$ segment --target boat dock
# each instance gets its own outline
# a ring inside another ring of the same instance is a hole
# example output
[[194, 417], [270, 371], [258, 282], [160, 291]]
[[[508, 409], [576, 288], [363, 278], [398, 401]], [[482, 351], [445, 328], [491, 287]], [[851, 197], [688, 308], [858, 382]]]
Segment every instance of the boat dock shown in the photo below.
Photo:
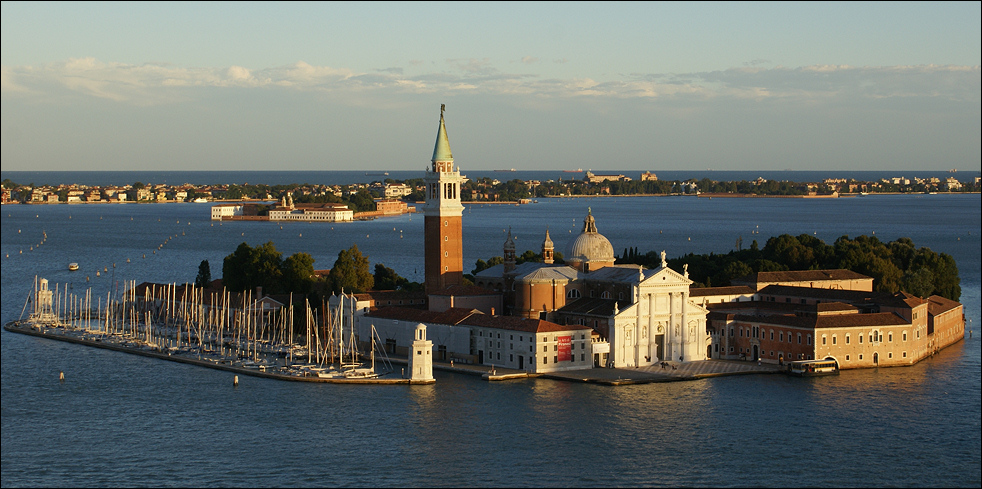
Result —
[[[657, 365], [635, 368], [601, 368], [543, 373], [531, 373], [526, 371], [492, 366], [433, 361], [433, 369], [437, 370], [477, 376], [487, 381], [502, 381], [534, 378], [589, 383], [614, 386], [622, 385], [687, 381], [716, 377], [739, 375], [785, 373], [785, 367], [771, 364], [758, 365], [752, 362], [729, 360], [707, 360], [694, 362], [666, 362], [666, 366]], [[397, 357], [389, 357], [393, 363], [406, 363], [405, 359]]]
[[104, 334], [58, 328], [52, 328], [22, 324], [16, 320], [4, 324], [4, 329], [11, 332], [110, 350], [232, 372], [238, 374], [287, 381], [322, 383], [402, 385], [430, 384], [436, 381], [427, 381], [421, 382], [397, 377], [387, 378], [383, 377], [373, 378], [329, 378], [281, 373], [274, 371], [251, 368], [227, 360], [221, 361], [198, 358], [179, 354], [172, 354], [145, 347], [116, 343]]

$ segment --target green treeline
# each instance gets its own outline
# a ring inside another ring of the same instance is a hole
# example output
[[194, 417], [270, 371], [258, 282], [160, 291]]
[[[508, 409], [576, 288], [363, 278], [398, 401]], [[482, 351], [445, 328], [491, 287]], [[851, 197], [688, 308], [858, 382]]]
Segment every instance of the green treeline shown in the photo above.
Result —
[[[374, 275], [370, 271], [368, 257], [362, 254], [356, 245], [339, 252], [338, 257], [326, 278], [317, 277], [314, 273], [314, 258], [308, 253], [298, 252], [284, 259], [281, 252], [276, 250], [274, 243], [270, 242], [253, 247], [244, 242], [239, 245], [235, 251], [224, 258], [222, 270], [222, 283], [228, 290], [241, 292], [261, 287], [265, 293], [272, 294], [292, 293], [297, 294], [327, 295], [331, 293], [359, 293], [371, 290], [418, 290], [421, 285], [401, 277], [394, 270], [376, 263]], [[210, 280], [210, 271], [206, 260], [199, 267], [197, 283], [205, 283]]]
[[[831, 269], [846, 269], [872, 277], [874, 281], [874, 290], [888, 292], [904, 291], [923, 298], [935, 294], [958, 302], [961, 292], [960, 281], [955, 260], [948, 254], [935, 252], [925, 247], [917, 248], [910, 238], [900, 238], [887, 244], [872, 236], [860, 236], [853, 239], [843, 235], [830, 245], [815, 237], [803, 234], [796, 237], [787, 234], [769, 238], [762, 250], [754, 240], [749, 249], [742, 249], [723, 254], [690, 254], [668, 260], [669, 267], [679, 271], [688, 263], [689, 278], [702, 287], [729, 286], [732, 279], [763, 271]], [[640, 264], [650, 268], [657, 268], [661, 264], [660, 252], [651, 251], [644, 254], [628, 249], [616, 262]]]

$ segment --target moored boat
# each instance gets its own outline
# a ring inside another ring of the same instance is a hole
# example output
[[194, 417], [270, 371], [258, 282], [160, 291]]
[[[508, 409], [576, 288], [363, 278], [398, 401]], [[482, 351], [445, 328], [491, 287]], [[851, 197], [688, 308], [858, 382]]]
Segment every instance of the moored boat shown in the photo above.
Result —
[[803, 377], [806, 376], [814, 376], [839, 375], [839, 367], [837, 361], [831, 358], [827, 358], [822, 360], [805, 360], [793, 361], [789, 363], [787, 372], [792, 375]]

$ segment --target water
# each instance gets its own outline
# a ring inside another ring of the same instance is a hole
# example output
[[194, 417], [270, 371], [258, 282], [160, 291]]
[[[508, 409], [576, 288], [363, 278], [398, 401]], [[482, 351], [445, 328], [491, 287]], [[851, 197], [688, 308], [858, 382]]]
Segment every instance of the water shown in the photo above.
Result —
[[[433, 386], [362, 386], [298, 384], [246, 377], [233, 389], [230, 373], [7, 333], [0, 334], [2, 401], [2, 486], [922, 486], [980, 486], [980, 464], [980, 358], [980, 195], [968, 195], [869, 196], [846, 199], [712, 199], [685, 197], [545, 199], [528, 206], [468, 206], [464, 216], [465, 272], [478, 260], [501, 254], [506, 230], [511, 227], [520, 250], [538, 250], [547, 226], [559, 251], [579, 231], [588, 206], [618, 255], [626, 247], [667, 252], [670, 258], [688, 253], [729, 252], [742, 235], [744, 245], [782, 233], [815, 235], [828, 243], [843, 235], [874, 234], [884, 242], [909, 235], [915, 244], [953, 255], [959, 268], [968, 327], [974, 336], [913, 367], [844, 372], [835, 378], [798, 379], [781, 376], [739, 376], [678, 383], [610, 387], [541, 380], [489, 383], [471, 377], [438, 372]], [[18, 318], [36, 274], [104, 297], [115, 281], [193, 282], [200, 260], [208, 259], [215, 277], [221, 276], [221, 260], [243, 240], [253, 246], [271, 239], [285, 256], [302, 250], [314, 256], [316, 268], [331, 268], [338, 252], [356, 243], [373, 263], [384, 263], [411, 280], [422, 281], [422, 215], [343, 224], [212, 222], [205, 204], [157, 204], [109, 205], [2, 206], [2, 319]], [[79, 262], [81, 271], [67, 272], [67, 263]]]

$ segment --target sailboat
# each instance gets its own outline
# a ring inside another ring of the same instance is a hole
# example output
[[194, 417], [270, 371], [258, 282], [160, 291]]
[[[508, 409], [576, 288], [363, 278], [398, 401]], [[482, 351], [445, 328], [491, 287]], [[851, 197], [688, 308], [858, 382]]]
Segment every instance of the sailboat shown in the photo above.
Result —
[[317, 376], [323, 378], [336, 378], [363, 379], [376, 378], [380, 376], [375, 367], [375, 331], [373, 325], [372, 349], [370, 353], [370, 362], [367, 366], [360, 359], [354, 327], [354, 296], [349, 297], [353, 304], [348, 309], [347, 316], [344, 310], [345, 294], [342, 292], [337, 311], [332, 316], [332, 331], [337, 333], [337, 348], [339, 360], [337, 371], [332, 369], [318, 371]]

